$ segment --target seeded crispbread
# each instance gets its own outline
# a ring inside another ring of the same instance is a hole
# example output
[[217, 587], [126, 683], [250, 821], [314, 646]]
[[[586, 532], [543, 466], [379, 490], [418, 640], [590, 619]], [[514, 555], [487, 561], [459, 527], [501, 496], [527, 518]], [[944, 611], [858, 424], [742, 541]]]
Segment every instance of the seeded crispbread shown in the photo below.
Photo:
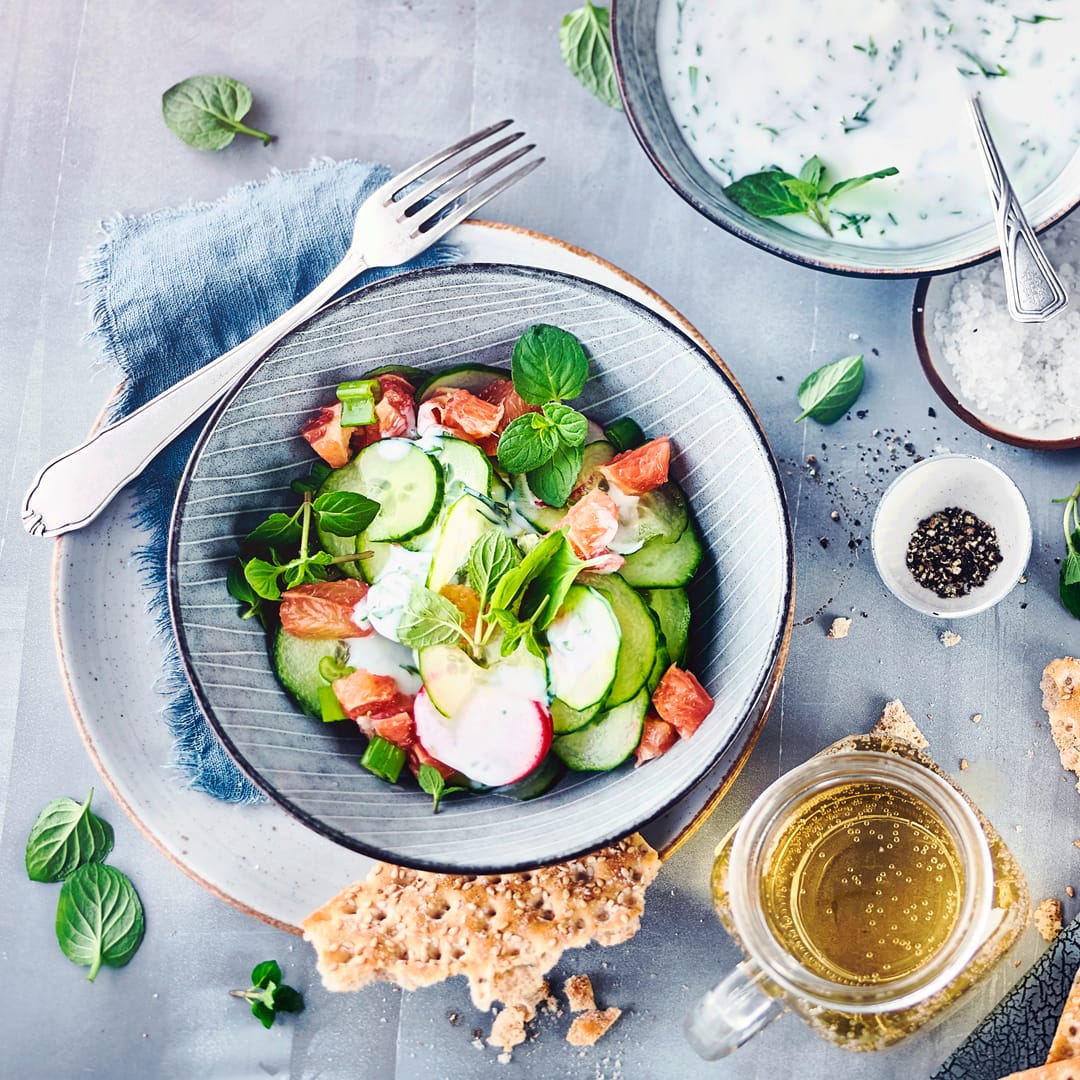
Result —
[[1071, 987], [1047, 1057], [1047, 1064], [1080, 1057], [1080, 970]]
[[430, 985], [455, 975], [466, 975], [474, 1004], [485, 1011], [495, 1001], [524, 1007], [528, 1019], [548, 993], [544, 975], [557, 963], [564, 950], [589, 944], [613, 945], [631, 938], [638, 928], [646, 889], [659, 871], [659, 856], [638, 834], [600, 851], [565, 863], [528, 872], [488, 876], [441, 875], [376, 863], [365, 882], [355, 883], [303, 921], [304, 936], [318, 951], [318, 969], [327, 990], [352, 991], [375, 981], [391, 981], [408, 990]]
[[595, 1010], [596, 1006], [592, 985], [589, 976], [585, 974], [578, 974], [568, 978], [564, 984], [564, 990], [570, 1010], [575, 1013]]
[[1050, 661], [1044, 670], [1040, 686], [1043, 693], [1042, 705], [1048, 716], [1052, 735], [1058, 750], [1062, 766], [1080, 775], [1080, 661], [1069, 656]]
[[921, 750], [927, 748], [929, 743], [900, 700], [896, 699], [886, 703], [879, 721], [871, 730], [870, 734], [878, 737], [906, 742]]
[[579, 1046], [590, 1046], [596, 1043], [610, 1028], [621, 1015], [621, 1010], [615, 1006], [604, 1010], [594, 1009], [583, 1013], [574, 1019], [565, 1040], [572, 1045]]
[[1033, 919], [1036, 928], [1040, 935], [1048, 942], [1054, 941], [1062, 928], [1062, 906], [1060, 901], [1055, 898], [1047, 898], [1040, 902], [1034, 910]]

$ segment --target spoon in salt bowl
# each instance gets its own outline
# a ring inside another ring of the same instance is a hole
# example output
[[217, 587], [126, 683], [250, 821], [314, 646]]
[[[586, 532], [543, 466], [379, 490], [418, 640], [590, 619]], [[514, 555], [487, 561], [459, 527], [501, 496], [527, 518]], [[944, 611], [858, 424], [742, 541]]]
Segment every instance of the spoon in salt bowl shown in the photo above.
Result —
[[1015, 320], [1023, 322], [1046, 322], [1068, 305], [1068, 296], [1063, 284], [1047, 258], [1023, 212], [1021, 205], [1008, 178], [1001, 158], [990, 133], [978, 96], [971, 95], [969, 102], [975, 124], [993, 206], [1004, 272], [1008, 310]]

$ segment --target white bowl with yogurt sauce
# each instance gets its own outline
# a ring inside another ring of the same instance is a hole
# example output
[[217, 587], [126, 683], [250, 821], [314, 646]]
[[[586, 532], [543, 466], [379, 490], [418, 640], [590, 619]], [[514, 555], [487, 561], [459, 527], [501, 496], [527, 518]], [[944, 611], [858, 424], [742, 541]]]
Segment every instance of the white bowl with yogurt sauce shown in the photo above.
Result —
[[[1042, 231], [1080, 203], [1080, 11], [1053, 0], [1032, 11], [984, 0], [807, 0], [778, 7], [755, 0], [613, 0], [612, 33], [620, 89], [631, 125], [651, 160], [672, 187], [704, 215], [741, 238], [791, 260], [831, 271], [872, 276], [915, 276], [955, 269], [992, 256], [998, 245], [965, 95], [977, 91], [1032, 226]], [[807, 217], [756, 218], [727, 198], [722, 189], [734, 179], [776, 165], [795, 175], [812, 153], [822, 158], [833, 181], [895, 165], [901, 173], [843, 195], [832, 204], [831, 237]]]

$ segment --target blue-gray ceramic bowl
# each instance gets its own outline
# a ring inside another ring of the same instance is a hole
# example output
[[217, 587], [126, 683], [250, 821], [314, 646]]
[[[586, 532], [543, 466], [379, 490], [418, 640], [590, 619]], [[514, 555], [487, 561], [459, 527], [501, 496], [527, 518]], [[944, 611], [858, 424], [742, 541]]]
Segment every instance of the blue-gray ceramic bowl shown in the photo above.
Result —
[[[618, 85], [629, 123], [648, 157], [670, 186], [706, 218], [750, 243], [789, 260], [815, 268], [845, 274], [876, 277], [913, 277], [945, 272], [986, 259], [998, 252], [998, 242], [992, 221], [958, 236], [928, 244], [889, 248], [841, 243], [826, 236], [805, 236], [783, 226], [782, 219], [757, 219], [724, 196], [721, 183], [701, 165], [683, 138], [679, 126], [671, 112], [662, 85], [657, 54], [657, 14], [660, 0], [612, 0], [611, 29]], [[1067, 168], [1046, 189], [1024, 205], [1030, 223], [1040, 232], [1080, 205], [1080, 153], [1076, 153]], [[956, 108], [964, 108], [963, 98], [958, 98]]]
[[[169, 550], [171, 605], [179, 647], [195, 694], [225, 745], [256, 784], [309, 826], [348, 847], [395, 863], [452, 872], [499, 872], [562, 861], [627, 835], [674, 804], [739, 737], [780, 656], [792, 586], [792, 543], [778, 472], [758, 423], [738, 391], [693, 342], [658, 316], [619, 294], [569, 276], [517, 267], [468, 265], [409, 273], [372, 285], [322, 312], [277, 345], [252, 375], [229, 396], [204, 430], [179, 490]], [[468, 360], [507, 366], [514, 341], [538, 321], [560, 325], [580, 338], [591, 359], [591, 373], [579, 407], [604, 422], [632, 413], [647, 431], [671, 435], [675, 451], [671, 473], [687, 492], [708, 552], [691, 588], [694, 620], [689, 664], [716, 700], [715, 708], [694, 736], [638, 770], [630, 762], [607, 774], [569, 773], [552, 791], [525, 803], [495, 793], [448, 799], [434, 816], [430, 799], [410, 780], [389, 786], [358, 766], [365, 742], [351, 723], [325, 724], [306, 717], [279, 686], [269, 663], [265, 636], [255, 620], [242, 620], [223, 583], [241, 538], [269, 513], [296, 504], [289, 482], [308, 473], [312, 457], [299, 428], [341, 381], [390, 362], [431, 370]]]

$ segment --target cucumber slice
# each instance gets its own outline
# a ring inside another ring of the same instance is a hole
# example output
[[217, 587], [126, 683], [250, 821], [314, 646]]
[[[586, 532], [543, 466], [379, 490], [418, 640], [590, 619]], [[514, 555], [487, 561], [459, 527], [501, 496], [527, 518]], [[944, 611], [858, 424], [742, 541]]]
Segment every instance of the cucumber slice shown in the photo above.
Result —
[[599, 472], [599, 466], [607, 464], [616, 456], [615, 447], [605, 439], [587, 444], [584, 448], [582, 466], [572, 491], [572, 500], [576, 501], [599, 485], [603, 475]]
[[[323, 530], [316, 521], [316, 532], [319, 543], [323, 550], [336, 557], [355, 554], [360, 550], [367, 550], [358, 546], [360, 538], [355, 536], [345, 537]], [[338, 564], [338, 568], [344, 575], [361, 580], [371, 580], [366, 577], [364, 565], [367, 560]]]
[[641, 593], [646, 603], [658, 617], [663, 638], [672, 663], [683, 666], [686, 658], [691, 614], [688, 596], [684, 588], [679, 587], [668, 588], [644, 589]]
[[556, 735], [565, 734], [578, 730], [584, 727], [595, 718], [602, 708], [602, 703], [597, 703], [584, 710], [573, 710], [563, 702], [556, 698], [551, 701], [550, 709], [552, 720], [553, 731]]
[[536, 768], [519, 781], [493, 790], [494, 794], [506, 795], [520, 801], [526, 801], [536, 798], [550, 790], [566, 772], [565, 764], [557, 756], [549, 753]]
[[641, 446], [647, 440], [641, 428], [633, 418], [627, 416], [620, 418], [604, 429], [605, 436], [621, 453]]
[[362, 449], [352, 461], [331, 473], [318, 492], [345, 490], [362, 494], [380, 503], [380, 509], [366, 533], [368, 541], [400, 541], [421, 534], [433, 523], [442, 505], [443, 487], [442, 469], [434, 459], [409, 440], [398, 438], [381, 439]]
[[478, 447], [461, 439], [450, 436], [442, 436], [436, 440], [432, 451], [443, 467], [447, 497], [459, 495], [463, 486], [485, 495], [490, 495], [493, 472], [488, 456]]
[[357, 552], [371, 551], [372, 555], [354, 564], [341, 564], [341, 568], [347, 573], [346, 567], [358, 566], [358, 573], [350, 573], [349, 576], [356, 576], [370, 584], [375, 583], [392, 557], [393, 545], [386, 542], [373, 542], [368, 540], [366, 533], [356, 538], [355, 547]]
[[464, 495], [451, 506], [446, 515], [435, 550], [427, 580], [427, 587], [437, 592], [441, 587], [454, 581], [467, 561], [470, 549], [475, 541], [488, 530], [499, 527], [489, 518], [483, 503], [471, 495]]
[[641, 739], [649, 697], [643, 689], [630, 700], [604, 713], [594, 722], [578, 731], [555, 738], [551, 748], [570, 768], [581, 771], [609, 771], [621, 764], [633, 753]]
[[298, 638], [278, 627], [272, 647], [272, 660], [279, 680], [306, 713], [316, 718], [320, 718], [319, 688], [329, 685], [319, 672], [319, 661], [325, 657], [331, 657], [342, 663], [347, 662], [348, 652], [339, 640], [328, 639], [322, 640]]
[[577, 583], [595, 588], [607, 599], [620, 626], [621, 642], [615, 676], [605, 701], [605, 708], [609, 709], [632, 698], [641, 690], [654, 666], [658, 637], [657, 624], [650, 610], [638, 594], [617, 574], [586, 574], [579, 575]]
[[565, 510], [550, 508], [530, 490], [525, 474], [515, 474], [510, 477], [512, 488], [509, 498], [509, 505], [515, 510], [531, 525], [540, 532], [548, 532], [557, 527], [565, 515]]
[[658, 644], [653, 667], [646, 681], [645, 687], [650, 699], [671, 663], [666, 645], [661, 638]]
[[508, 380], [512, 377], [509, 370], [486, 365], [466, 364], [444, 369], [437, 374], [428, 378], [419, 385], [417, 396], [418, 404], [428, 400], [438, 389], [465, 389], [476, 395], [494, 382], [500, 380]]
[[635, 552], [628, 555], [619, 575], [628, 583], [637, 588], [649, 587], [670, 588], [687, 585], [697, 570], [703, 555], [703, 547], [692, 523], [674, 543], [668, 543], [659, 538], [651, 541]]
[[421, 369], [406, 365], [384, 365], [364, 373], [362, 378], [368, 379], [391, 374], [400, 376], [408, 381], [415, 388], [429, 378], [429, 373]]
[[574, 711], [587, 709], [604, 701], [615, 677], [620, 650], [621, 630], [610, 603], [600, 592], [586, 586], [572, 584], [556, 617], [546, 629], [549, 648], [547, 663], [549, 688], [553, 696]]

